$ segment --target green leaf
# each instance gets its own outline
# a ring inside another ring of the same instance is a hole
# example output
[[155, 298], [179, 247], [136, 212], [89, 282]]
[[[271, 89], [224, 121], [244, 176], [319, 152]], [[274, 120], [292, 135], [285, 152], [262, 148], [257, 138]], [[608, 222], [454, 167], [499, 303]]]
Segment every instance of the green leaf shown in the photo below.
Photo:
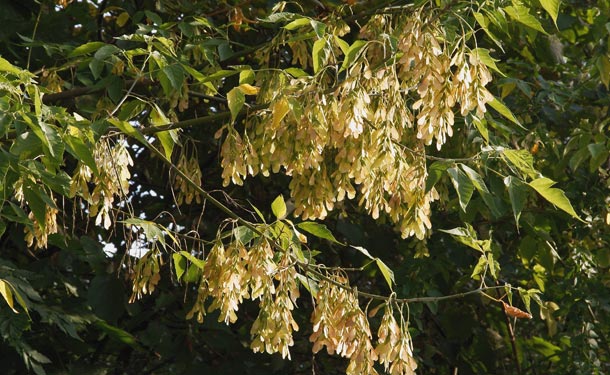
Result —
[[239, 226], [235, 227], [232, 231], [232, 234], [235, 240], [241, 242], [239, 243], [245, 244], [249, 243], [251, 240], [259, 236], [258, 234], [248, 227], [241, 225], [243, 226]]
[[323, 62], [323, 58], [324, 58], [322, 51], [326, 45], [326, 40], [322, 38], [315, 41], [313, 45], [312, 52], [313, 68], [314, 74], [318, 72]]
[[186, 265], [187, 267], [186, 259], [182, 254], [178, 253], [173, 253], [172, 256], [174, 265], [174, 269], [176, 274], [176, 279], [180, 280], [186, 271]]
[[460, 205], [463, 211], [465, 212], [474, 191], [474, 186], [472, 182], [465, 173], [460, 170], [456, 167], [452, 167], [447, 170], [456, 191], [458, 195]]
[[217, 48], [220, 61], [225, 61], [229, 59], [233, 56], [234, 52], [229, 42], [227, 41], [226, 41], [220, 44], [219, 44]]
[[129, 346], [133, 347], [139, 350], [143, 349], [137, 341], [135, 337], [128, 332], [122, 329], [115, 326], [109, 324], [102, 320], [95, 321], [96, 326], [103, 331], [110, 337]]
[[318, 293], [319, 288], [318, 287], [318, 283], [314, 280], [299, 273], [297, 273], [296, 276], [299, 281], [301, 285], [303, 285], [306, 289], [312, 296], [316, 296]]
[[607, 55], [601, 55], [597, 58], [596, 65], [599, 72], [600, 78], [607, 90], [610, 86], [610, 57]]
[[475, 116], [472, 116], [472, 122], [486, 142], [489, 142], [489, 133], [487, 125], [487, 121], [483, 118], [479, 118]]
[[309, 25], [311, 20], [312, 19], [304, 17], [302, 18], [298, 18], [284, 26], [284, 28], [291, 31], [299, 28], [306, 25]]
[[229, 77], [240, 73], [239, 71], [231, 70], [219, 70], [212, 74], [211, 74], [201, 81], [204, 82], [208, 82], [216, 80], [220, 80], [220, 79]]
[[343, 62], [342, 64], [341, 71], [347, 69], [356, 59], [359, 53], [362, 49], [369, 42], [362, 40], [356, 40], [349, 48], [349, 49], [346, 54], [345, 52], [345, 57]]
[[[43, 231], [46, 226], [46, 210], [47, 204], [50, 200], [52, 202], [48, 196], [36, 185], [28, 185], [23, 187], [23, 193], [29, 207], [33, 213], [36, 220]], [[51, 206], [55, 206], [52, 203]]]
[[141, 115], [145, 108], [145, 102], [138, 100], [134, 100], [130, 101], [124, 102], [117, 116], [121, 120], [128, 121], [139, 115]]
[[129, 225], [133, 225], [141, 228], [148, 241], [153, 242], [157, 241], [165, 247], [165, 237], [166, 231], [162, 229], [162, 227], [154, 222], [142, 219], [136, 218], [129, 218], [125, 220], [119, 222]]
[[201, 270], [203, 270], [205, 266], [205, 260], [197, 258], [191, 254], [185, 251], [181, 251], [178, 253], [187, 259], [198, 268]]
[[1, 57], [0, 58], [0, 71], [11, 73], [18, 75], [23, 72], [25, 72], [11, 64], [10, 62], [5, 59]]
[[92, 52], [96, 51], [102, 47], [106, 45], [107, 44], [99, 41], [92, 41], [94, 42], [89, 42], [81, 45], [72, 50], [68, 56], [72, 58], [92, 53]]
[[533, 163], [533, 157], [531, 153], [527, 150], [518, 150], [504, 149], [502, 152], [502, 156], [518, 169], [521, 172], [527, 176], [534, 179], [540, 176], [540, 173], [534, 168]]
[[182, 69], [187, 73], [190, 74], [193, 78], [199, 82], [203, 82], [206, 80], [206, 76], [201, 73], [190, 66], [185, 64], [181, 64]]
[[381, 259], [377, 258], [375, 260], [377, 265], [383, 276], [391, 291], [393, 289], [394, 279], [394, 273]]
[[184, 77], [185, 73], [180, 64], [172, 64], [166, 66], [161, 69], [162, 75], [163, 73], [170, 83], [172, 88], [176, 91], [180, 91], [184, 82]]
[[452, 163], [444, 161], [434, 161], [430, 166], [427, 171], [428, 172], [428, 176], [426, 180], [425, 193], [429, 192], [440, 179], [442, 175]]
[[115, 118], [111, 118], [107, 120], [109, 123], [117, 128], [122, 132], [127, 135], [132, 137], [141, 142], [143, 144], [147, 146], [148, 142], [140, 132], [136, 129], [128, 122], [119, 120]]
[[483, 30], [498, 47], [503, 51], [502, 45], [498, 37], [493, 34], [489, 29], [489, 19], [484, 15], [480, 13], [476, 12], [473, 13], [475, 19], [479, 25], [480, 25]]
[[595, 144], [590, 144], [586, 147], [591, 155], [589, 166], [590, 172], [594, 172], [608, 159], [609, 153], [606, 147], [605, 143], [593, 143]]
[[110, 44], [106, 44], [97, 50], [98, 51], [94, 54], [94, 58], [97, 60], [103, 61], [104, 60], [110, 56], [120, 51], [120, 49], [114, 45]]
[[92, 152], [92, 148], [84, 143], [83, 139], [69, 134], [65, 134], [63, 138], [68, 150], [74, 157], [92, 170], [95, 175], [100, 175]]
[[315, 32], [318, 38], [323, 38], [325, 34], [326, 30], [326, 26], [324, 23], [311, 19], [313, 20], [310, 20], [311, 25]]
[[478, 240], [477, 235], [474, 229], [470, 224], [466, 223], [466, 228], [459, 227], [447, 230], [440, 229], [439, 231], [450, 234], [455, 240], [467, 246], [483, 253], [489, 251], [491, 247], [491, 240]]
[[300, 229], [315, 236], [335, 243], [340, 244], [336, 239], [330, 230], [323, 224], [318, 223], [309, 221], [305, 221], [307, 222], [302, 222], [296, 225]]
[[264, 216], [260, 210], [250, 202], [249, 202], [251, 206], [257, 214], [264, 224], [265, 223], [266, 223], [265, 217]]
[[493, 252], [489, 251], [491, 252], [487, 252], [487, 262], [489, 266], [489, 269], [490, 273], [494, 280], [496, 280], [498, 275], [497, 274], [498, 269], [497, 267], [497, 263], [494, 259]]
[[245, 95], [239, 87], [235, 87], [228, 92], [227, 97], [228, 104], [231, 114], [232, 121], [234, 122], [245, 103]]
[[486, 205], [490, 210], [492, 214], [496, 217], [500, 217], [501, 215], [500, 209], [498, 208], [497, 197], [491, 194], [482, 178], [479, 173], [464, 164], [459, 164], [462, 169], [470, 179], [472, 183], [477, 190], [481, 196]]
[[551, 17], [556, 26], [557, 26], [557, 19], [559, 10], [560, 0], [540, 0], [540, 2], [542, 6], [547, 12]]
[[464, 164], [459, 164], [459, 165], [463, 171], [464, 171], [471, 181], [476, 189], [480, 192], [484, 192], [482, 191], [488, 192], [487, 186], [486, 185], [479, 173], [474, 170], [466, 165]]
[[284, 200], [282, 195], [280, 195], [272, 202], [271, 207], [272, 211], [275, 217], [279, 220], [283, 219], [286, 215], [287, 213], [287, 208]]
[[298, 15], [294, 13], [288, 12], [276, 12], [278, 13], [272, 13], [267, 17], [259, 20], [262, 22], [273, 23], [283, 22], [291, 20], [293, 20], [298, 17]]
[[541, 196], [554, 205], [568, 214], [577, 219], [584, 222], [577, 214], [563, 191], [557, 188], [551, 188], [555, 183], [554, 181], [545, 177], [541, 177], [530, 182], [528, 185], [538, 192]]
[[32, 131], [39, 139], [52, 156], [54, 156], [53, 146], [50, 141], [49, 136], [49, 127], [44, 125], [39, 120], [33, 121], [29, 115], [24, 113], [22, 118]]
[[[171, 156], [175, 145], [178, 141], [178, 138], [176, 134], [176, 130], [170, 130], [166, 131], [157, 132], [156, 135], [160, 142], [164, 150], [165, 156], [169, 160], [171, 160]], [[150, 118], [150, 123], [156, 127], [159, 126], [167, 125], [171, 123], [170, 121], [161, 110], [155, 102], [151, 111]]]
[[507, 187], [515, 221], [518, 228], [519, 219], [527, 198], [527, 191], [525, 183], [519, 179], [513, 176], [509, 176], [504, 179], [504, 182]]
[[552, 362], [557, 362], [561, 359], [559, 355], [562, 351], [562, 349], [548, 341], [547, 341], [540, 337], [535, 336], [528, 340], [527, 341], [527, 345], [530, 349], [540, 354]]
[[354, 246], [352, 245], [351, 247], [357, 250], [364, 255], [370, 259], [375, 260], [373, 259], [377, 259], [371, 255], [368, 250], [363, 247], [359, 246]]
[[471, 278], [475, 280], [480, 280], [480, 274], [481, 276], [484, 272], [488, 264], [488, 260], [484, 253], [483, 255], [481, 255], [471, 274]]
[[334, 38], [338, 46], [339, 46], [345, 56], [346, 55], [349, 51], [350, 46], [349, 45], [347, 42], [336, 35], [334, 35]]
[[303, 70], [299, 68], [296, 68], [292, 67], [284, 70], [287, 73], [291, 75], [296, 78], [305, 77], [310, 75]]
[[243, 84], [250, 84], [254, 83], [255, 79], [255, 75], [254, 71], [250, 68], [242, 70], [241, 70], [239, 74], [239, 81], [240, 85]]
[[499, 60], [493, 59], [490, 55], [489, 50], [484, 48], [476, 48], [471, 51], [473, 55], [477, 56], [480, 61], [488, 67], [492, 69], [501, 75], [501, 76], [506, 77], [504, 73], [500, 71], [495, 62]]
[[538, 31], [542, 32], [543, 34], [547, 34], [539, 21], [533, 16], [529, 13], [529, 9], [520, 3], [514, 2], [512, 6], [508, 6], [503, 8], [508, 15], [514, 20], [526, 26]]
[[39, 89], [37, 85], [30, 85], [27, 87], [27, 91], [30, 97], [34, 102], [34, 106], [35, 112], [37, 119], [41, 120], [42, 112], [42, 106], [41, 97]]
[[525, 130], [527, 130], [528, 129], [524, 128], [514, 115], [510, 110], [503, 102], [498, 99], [494, 97], [494, 99], [488, 103], [490, 106], [504, 117], [520, 127], [521, 128]]

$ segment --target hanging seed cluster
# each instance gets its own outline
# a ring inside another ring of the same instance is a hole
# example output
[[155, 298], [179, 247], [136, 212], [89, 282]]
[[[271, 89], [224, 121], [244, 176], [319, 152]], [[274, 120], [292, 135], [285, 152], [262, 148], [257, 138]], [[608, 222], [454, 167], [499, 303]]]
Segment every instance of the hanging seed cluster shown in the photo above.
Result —
[[[452, 134], [456, 115], [465, 116], [471, 113], [482, 116], [486, 110], [485, 104], [494, 98], [484, 87], [491, 81], [490, 71], [462, 41], [450, 47], [444, 44], [444, 32], [441, 25], [421, 12], [414, 12], [410, 17], [374, 16], [361, 30], [362, 48], [343, 74], [333, 76], [330, 72], [339, 70], [341, 50], [336, 38], [325, 36], [323, 49], [316, 54], [323, 66], [317, 75], [295, 78], [283, 72], [264, 73], [260, 79], [262, 88], [258, 100], [269, 104], [268, 108], [247, 120], [245, 131], [239, 131], [231, 124], [226, 126], [226, 136], [221, 150], [224, 184], [241, 184], [248, 175], [277, 173], [281, 171], [292, 178], [289, 186], [295, 205], [295, 214], [305, 219], [324, 219], [336, 205], [346, 199], [355, 199], [374, 219], [385, 213], [396, 225], [403, 237], [415, 236], [422, 240], [430, 228], [430, 203], [439, 198], [435, 190], [426, 191], [426, 146], [434, 144], [439, 150]], [[305, 66], [302, 44], [290, 46], [294, 52], [294, 59]]]
[[[125, 145], [125, 141], [121, 139], [112, 145], [107, 139], [103, 138], [95, 145], [93, 155], [98, 171], [95, 175], [90, 167], [80, 162], [70, 182], [70, 196], [79, 195], [89, 203], [89, 216], [96, 217], [95, 224], [108, 229], [112, 225], [111, 214], [114, 202], [117, 197], [121, 199], [129, 192], [129, 181], [131, 174], [128, 167], [133, 166], [133, 161]], [[93, 190], [89, 190], [89, 182], [94, 185]]]

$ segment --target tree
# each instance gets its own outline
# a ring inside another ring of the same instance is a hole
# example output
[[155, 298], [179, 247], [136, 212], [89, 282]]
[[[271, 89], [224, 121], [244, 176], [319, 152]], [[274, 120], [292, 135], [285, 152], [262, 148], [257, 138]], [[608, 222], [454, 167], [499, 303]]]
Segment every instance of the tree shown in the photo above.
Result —
[[228, 2], [159, 0], [123, 2], [105, 0], [4, 2], [0, 38], [0, 170], [2, 177], [0, 292], [3, 296], [0, 352], [14, 372], [196, 373], [221, 366], [225, 373], [421, 373], [587, 374], [608, 372], [608, 233], [607, 183], [608, 143], [606, 132], [610, 59], [608, 44], [609, 2], [509, 1], [388, 1]]

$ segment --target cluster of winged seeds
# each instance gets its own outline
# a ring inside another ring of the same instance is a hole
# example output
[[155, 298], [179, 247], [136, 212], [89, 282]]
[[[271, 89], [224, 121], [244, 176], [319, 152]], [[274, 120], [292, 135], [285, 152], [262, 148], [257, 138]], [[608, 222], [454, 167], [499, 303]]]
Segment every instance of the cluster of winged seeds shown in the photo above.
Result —
[[444, 31], [439, 23], [419, 12], [406, 16], [374, 16], [361, 30], [362, 46], [358, 54], [338, 77], [330, 73], [339, 62], [336, 38], [323, 39], [322, 62], [326, 64], [316, 75], [294, 77], [284, 72], [270, 72], [261, 75], [262, 88], [258, 100], [268, 104], [268, 108], [247, 119], [245, 131], [239, 131], [231, 124], [225, 126], [227, 133], [221, 150], [224, 184], [241, 184], [247, 176], [282, 172], [291, 177], [290, 188], [295, 205], [295, 214], [305, 218], [322, 219], [342, 201], [358, 197], [358, 202], [374, 219], [385, 213], [397, 226], [403, 237], [415, 236], [422, 240], [430, 228], [430, 204], [439, 197], [434, 189], [426, 190], [426, 146], [434, 143], [439, 150], [452, 134], [456, 116], [482, 116], [486, 110], [485, 104], [494, 98], [485, 88], [492, 76], [475, 50], [470, 50], [462, 41], [450, 47], [444, 43]]

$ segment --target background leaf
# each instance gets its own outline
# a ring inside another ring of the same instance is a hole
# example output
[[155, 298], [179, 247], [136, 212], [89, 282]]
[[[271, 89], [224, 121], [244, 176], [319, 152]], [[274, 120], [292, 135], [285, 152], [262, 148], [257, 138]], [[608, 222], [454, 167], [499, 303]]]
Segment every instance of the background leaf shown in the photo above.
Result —
[[569, 214], [573, 217], [582, 221], [575, 211], [570, 202], [563, 191], [557, 188], [552, 187], [555, 183], [555, 182], [545, 177], [541, 177], [530, 182], [529, 185], [531, 187], [536, 191], [544, 198], [555, 206]]
[[472, 182], [465, 173], [456, 167], [448, 168], [447, 171], [450, 177], [454, 187], [458, 195], [459, 203], [463, 211], [466, 211], [466, 209], [474, 191], [474, 186]]

